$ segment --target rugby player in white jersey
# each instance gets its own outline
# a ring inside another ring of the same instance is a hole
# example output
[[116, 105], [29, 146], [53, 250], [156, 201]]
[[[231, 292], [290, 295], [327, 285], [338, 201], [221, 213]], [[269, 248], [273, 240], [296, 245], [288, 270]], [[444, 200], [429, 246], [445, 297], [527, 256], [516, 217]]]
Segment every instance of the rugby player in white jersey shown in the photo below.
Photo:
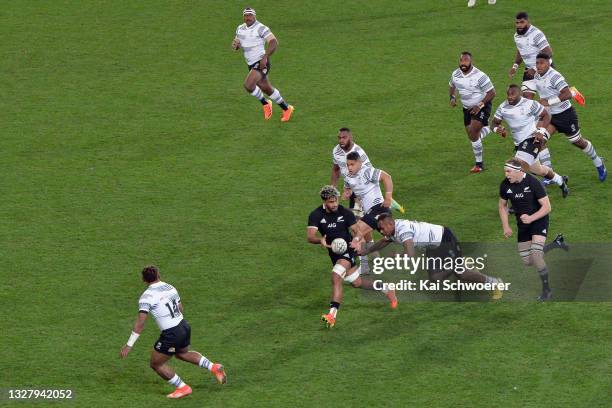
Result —
[[287, 104], [277, 89], [273, 87], [268, 78], [270, 67], [270, 57], [277, 49], [278, 41], [269, 28], [261, 23], [256, 18], [256, 11], [248, 6], [243, 11], [244, 24], [238, 26], [232, 45], [233, 50], [243, 49], [249, 72], [244, 82], [244, 89], [259, 100], [263, 106], [264, 118], [268, 121], [272, 116], [272, 102], [265, 98], [264, 92], [283, 109], [283, 114], [281, 118], [283, 122], [289, 121], [294, 110], [293, 106]]
[[565, 134], [568, 141], [581, 150], [591, 159], [598, 172], [598, 177], [601, 182], [605, 181], [607, 174], [607, 170], [602, 160], [597, 154], [594, 147], [590, 141], [582, 137], [576, 112], [571, 103], [572, 95], [571, 90], [563, 76], [551, 66], [550, 57], [544, 53], [539, 53], [536, 58], [536, 66], [537, 72], [535, 76], [536, 85], [540, 98], [540, 103], [544, 106], [548, 107], [552, 116], [550, 123], [546, 128], [551, 135], [558, 131]]
[[[351, 152], [346, 157], [348, 173], [344, 180], [344, 185], [343, 198], [348, 199], [353, 192], [361, 201], [364, 211], [364, 215], [356, 224], [357, 235], [354, 240], [367, 242], [364, 237], [378, 227], [376, 220], [380, 214], [391, 212], [390, 207], [393, 200], [393, 184], [391, 176], [384, 171], [373, 167], [364, 166], [358, 152]], [[381, 180], [384, 186], [385, 190], [384, 198], [380, 186]]]
[[[339, 193], [335, 186], [327, 185], [320, 190], [320, 197], [323, 203], [311, 212], [308, 219], [307, 234], [307, 241], [312, 244], [319, 245], [328, 252], [333, 267], [331, 272], [332, 294], [329, 313], [323, 314], [321, 318], [329, 329], [335, 325], [338, 311], [343, 298], [343, 282], [349, 283], [354, 287], [374, 291], [373, 280], [360, 276], [359, 269], [355, 262], [355, 252], [349, 245], [342, 254], [334, 253], [331, 249], [331, 243], [338, 238], [344, 239], [347, 244], [352, 241], [352, 237], [356, 232], [356, 225], [357, 221], [353, 213], [338, 203]], [[380, 291], [385, 294], [389, 300], [392, 309], [397, 308], [397, 300], [394, 289]]]
[[494, 131], [502, 136], [506, 136], [506, 129], [501, 125], [504, 120], [511, 130], [515, 149], [515, 158], [521, 162], [525, 171], [529, 171], [543, 177], [560, 186], [564, 199], [570, 193], [567, 184], [568, 176], [561, 176], [548, 167], [543, 165], [537, 159], [542, 148], [550, 136], [546, 128], [550, 123], [551, 115], [540, 103], [522, 96], [519, 87], [512, 83], [507, 90], [507, 100], [501, 103], [494, 115], [493, 122]]
[[[527, 13], [523, 11], [517, 13], [515, 23], [516, 31], [514, 35], [514, 39], [516, 46], [516, 50], [514, 63], [509, 72], [509, 77], [512, 78], [517, 71], [521, 63], [524, 62], [524, 69], [521, 88], [524, 98], [533, 99], [537, 91], [535, 79], [536, 69], [536, 57], [538, 53], [547, 53], [552, 59], [553, 51], [544, 33], [539, 29], [531, 24]], [[540, 152], [540, 161], [548, 167], [552, 168], [552, 163], [550, 153], [548, 148], [543, 148]], [[577, 89], [572, 87], [572, 94], [578, 103], [584, 105], [585, 101], [582, 95]], [[545, 185], [549, 184], [545, 181]]]
[[[436, 281], [447, 280], [453, 273], [459, 279], [470, 282], [487, 283], [503, 283], [500, 278], [491, 277], [480, 272], [476, 269], [466, 268], [463, 264], [453, 269], [444, 269], [445, 259], [456, 259], [462, 257], [461, 247], [456, 237], [448, 227], [424, 222], [399, 219], [395, 219], [389, 214], [381, 214], [377, 221], [379, 231], [383, 234], [382, 238], [369, 248], [364, 246], [358, 247], [354, 245], [358, 252], [367, 253], [380, 250], [393, 242], [403, 245], [405, 255], [412, 257], [417, 256], [417, 250], [425, 250], [425, 259], [441, 259], [443, 262], [427, 262], [429, 279]], [[503, 293], [498, 285], [492, 293], [492, 298], [496, 300], [501, 298]]]
[[492, 108], [492, 101], [495, 96], [495, 90], [491, 81], [487, 75], [472, 65], [472, 56], [470, 52], [466, 51], [461, 53], [459, 64], [459, 68], [453, 71], [449, 83], [449, 94], [451, 107], [455, 107], [457, 103], [456, 98], [456, 90], [460, 94], [463, 111], [464, 124], [468, 137], [471, 142], [473, 151], [475, 158], [475, 164], [469, 172], [478, 173], [482, 172], [484, 168], [483, 159], [483, 148], [482, 141], [491, 131], [488, 126], [488, 121]]
[[173, 369], [166, 364], [174, 355], [179, 359], [206, 369], [213, 373], [221, 384], [226, 383], [226, 375], [222, 365], [212, 362], [198, 352], [189, 350], [191, 330], [190, 326], [183, 317], [183, 306], [179, 294], [173, 286], [162, 281], [157, 266], [147, 266], [142, 271], [142, 279], [148, 286], [139, 300], [139, 312], [129, 339], [120, 352], [120, 357], [125, 358], [131, 350], [144, 328], [145, 321], [148, 315], [152, 315], [161, 332], [160, 336], [155, 343], [151, 353], [150, 366], [156, 373], [170, 384], [176, 387], [175, 391], [166, 396], [173, 399], [181, 398], [192, 393], [191, 387], [183, 382]]
[[[338, 144], [332, 149], [332, 167], [330, 185], [336, 186], [341, 175], [343, 179], [349, 174], [348, 170], [346, 156], [352, 152], [358, 152], [362, 165], [368, 167], [373, 167], [366, 153], [360, 146], [355, 143], [351, 130], [346, 127], [339, 128], [338, 139]], [[356, 198], [354, 192], [349, 198], [349, 208], [360, 218], [363, 214], [361, 205]], [[360, 274], [369, 274], [368, 256], [360, 256], [361, 267]], [[391, 209], [395, 209], [401, 213], [405, 212], [404, 207], [392, 199]], [[373, 242], [371, 233], [364, 237], [369, 242]]]

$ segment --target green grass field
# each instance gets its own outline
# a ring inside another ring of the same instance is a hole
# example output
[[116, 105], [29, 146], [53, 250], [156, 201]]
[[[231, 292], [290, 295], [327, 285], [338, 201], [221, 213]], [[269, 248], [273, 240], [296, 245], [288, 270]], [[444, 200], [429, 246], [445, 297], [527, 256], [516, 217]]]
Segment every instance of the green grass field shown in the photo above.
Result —
[[[328, 332], [317, 320], [329, 303], [329, 260], [321, 249], [304, 241], [307, 214], [319, 204], [318, 189], [328, 182], [338, 127], [349, 126], [376, 166], [394, 176], [396, 198], [406, 206], [410, 217], [450, 226], [463, 241], [503, 242], [496, 208], [502, 161], [512, 155], [511, 141], [492, 136], [485, 140], [486, 173], [469, 175], [473, 157], [462, 124], [461, 110], [448, 107], [448, 80], [462, 49], [472, 50], [475, 65], [488, 73], [499, 92], [494, 107], [502, 101], [514, 52], [513, 34], [514, 14], [524, 7], [550, 40], [558, 69], [587, 96], [587, 106], [577, 108], [583, 133], [604, 157], [612, 157], [609, 117], [612, 94], [610, 46], [612, 10], [608, 1], [508, 1], [468, 9], [465, 1], [249, 2], [279, 39], [270, 78], [296, 110], [290, 123], [280, 123], [278, 107], [273, 120], [264, 122], [259, 103], [241, 88], [247, 71], [241, 54], [230, 51], [230, 43], [241, 18], [242, 2], [182, 1], [5, 1], [0, 12], [0, 113], [0, 209], [2, 340], [0, 388], [71, 388], [76, 400], [55, 405], [145, 407], [171, 403], [164, 398], [171, 388], [148, 367], [149, 351], [159, 332], [152, 319], [127, 360], [117, 358], [137, 313], [137, 300], [144, 288], [138, 277], [144, 264], [157, 263], [164, 279], [179, 289], [191, 327], [193, 348], [226, 366], [230, 382], [223, 387], [195, 366], [172, 361], [180, 376], [194, 387], [194, 394], [176, 403], [182, 406], [255, 406], [612, 407], [612, 303], [569, 303], [503, 302], [497, 303], [403, 302], [395, 313], [347, 288], [337, 327]], [[610, 181], [601, 184], [589, 159], [558, 135], [549, 143], [557, 172], [570, 175], [571, 196], [563, 202], [557, 189], [550, 189], [553, 208], [551, 230], [564, 232], [570, 242], [611, 243]], [[538, 285], [536, 273], [519, 267], [507, 273]], [[2, 400], [0, 405], [29, 406]]]

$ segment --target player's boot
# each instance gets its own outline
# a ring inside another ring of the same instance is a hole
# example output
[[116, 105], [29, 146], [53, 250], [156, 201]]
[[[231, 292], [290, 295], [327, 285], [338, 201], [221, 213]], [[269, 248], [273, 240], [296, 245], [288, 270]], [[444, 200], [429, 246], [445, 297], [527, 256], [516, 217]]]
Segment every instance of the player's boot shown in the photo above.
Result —
[[227, 381], [227, 377], [225, 373], [223, 365], [222, 365], [218, 363], [214, 363], [212, 367], [211, 371], [215, 376], [218, 382], [224, 385]]
[[541, 294], [537, 299], [537, 300], [542, 302], [547, 301], [552, 299], [552, 291], [550, 290], [543, 290]]
[[321, 316], [321, 320], [324, 322], [325, 322], [327, 328], [331, 328], [334, 327], [335, 323], [336, 320], [334, 316], [328, 313], [329, 314], [324, 314]]
[[269, 120], [272, 116], [273, 110], [273, 104], [271, 100], [268, 100], [266, 105], [263, 105], [264, 117], [265, 120]]
[[282, 122], [286, 122], [290, 120], [291, 117], [294, 110], [294, 108], [291, 104], [290, 106], [289, 104], [288, 109], [283, 111], [283, 115], [281, 119]]
[[390, 305], [391, 309], [396, 309], [398, 304], [398, 301], [395, 292], [395, 290], [389, 290], [386, 294], [386, 295], [390, 302]]
[[586, 101], [584, 97], [574, 86], [570, 87], [570, 90], [572, 94], [573, 99], [579, 104], [583, 106], [585, 105]]
[[484, 168], [484, 164], [482, 163], [476, 163], [470, 170], [471, 173], [479, 173], [483, 172]]
[[552, 243], [554, 244], [554, 247], [561, 249], [566, 252], [569, 251], [569, 246], [565, 243], [563, 234], [559, 233], [555, 238]]
[[[500, 285], [496, 285], [494, 290], [492, 291], [491, 295], [491, 299], [494, 300], [498, 300], [502, 298], [503, 296], [503, 290], [500, 289]], [[501, 278], [497, 278], [497, 284], [503, 284], [503, 282]]]
[[393, 210], [396, 210], [403, 214], [405, 213], [405, 210], [402, 205], [399, 204], [396, 200], [392, 199], [391, 207], [389, 207]]
[[496, 0], [488, 0], [488, 4], [490, 5], [494, 5], [496, 4]]
[[167, 395], [167, 398], [174, 399], [178, 399], [188, 395], [192, 393], [192, 388], [188, 385], [186, 384], [182, 387], [178, 388], [173, 392], [172, 393]]
[[553, 185], [552, 179], [548, 180], [550, 179], [543, 179], [542, 182], [542, 184], [545, 188], [551, 185], [552, 183]]
[[606, 180], [607, 176], [607, 170], [604, 163], [602, 162], [601, 166], [598, 166], [597, 169], [600, 181], [603, 182]]
[[562, 192], [562, 197], [565, 198], [568, 196], [570, 191], [567, 184], [568, 182], [568, 176], [562, 176], [563, 180], [563, 184], [560, 187], [560, 188]]

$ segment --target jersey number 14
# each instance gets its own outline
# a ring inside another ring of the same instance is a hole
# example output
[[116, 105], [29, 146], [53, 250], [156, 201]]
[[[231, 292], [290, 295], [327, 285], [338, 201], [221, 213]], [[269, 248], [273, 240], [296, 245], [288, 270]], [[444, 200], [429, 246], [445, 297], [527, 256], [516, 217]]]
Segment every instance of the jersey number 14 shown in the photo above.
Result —
[[172, 318], [181, 314], [177, 303], [175, 298], [174, 300], [173, 298], [172, 303], [166, 303], [165, 305], [168, 309], [170, 313]]

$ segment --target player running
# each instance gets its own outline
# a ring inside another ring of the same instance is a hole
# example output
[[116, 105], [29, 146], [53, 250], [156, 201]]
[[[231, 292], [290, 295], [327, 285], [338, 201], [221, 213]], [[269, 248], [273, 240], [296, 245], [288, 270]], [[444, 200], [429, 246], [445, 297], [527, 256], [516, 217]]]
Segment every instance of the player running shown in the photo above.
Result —
[[175, 391], [167, 395], [168, 398], [177, 399], [193, 393], [191, 387], [185, 383], [167, 363], [174, 355], [180, 360], [197, 365], [210, 371], [215, 375], [219, 383], [226, 384], [226, 374], [222, 365], [212, 362], [198, 352], [189, 350], [191, 330], [190, 326], [183, 317], [183, 305], [176, 289], [171, 285], [162, 281], [157, 266], [147, 266], [142, 271], [142, 279], [148, 286], [139, 300], [139, 312], [131, 335], [120, 353], [120, 358], [126, 358], [143, 330], [146, 319], [150, 312], [162, 333], [156, 342], [151, 353], [150, 366], [156, 373], [170, 384], [176, 387]]
[[569, 142], [584, 152], [592, 161], [598, 172], [598, 177], [601, 182], [605, 181], [607, 174], [607, 170], [602, 160], [597, 154], [594, 147], [590, 141], [582, 137], [576, 112], [570, 101], [572, 98], [572, 92], [565, 79], [560, 73], [551, 66], [550, 58], [547, 54], [539, 53], [536, 59], [536, 66], [537, 72], [535, 76], [537, 90], [540, 96], [540, 103], [544, 106], [549, 107], [552, 117], [547, 129], [551, 136], [557, 131], [565, 134]]
[[493, 120], [494, 131], [505, 137], [506, 131], [501, 124], [504, 120], [511, 129], [515, 148], [515, 157], [522, 165], [524, 170], [532, 172], [558, 185], [561, 189], [564, 199], [570, 193], [567, 185], [568, 177], [559, 175], [549, 168], [543, 165], [537, 160], [542, 148], [550, 136], [545, 128], [550, 124], [551, 114], [539, 103], [521, 96], [518, 85], [513, 84], [508, 87], [506, 101], [502, 102], [496, 111]]
[[561, 248], [567, 251], [567, 247], [564, 242], [563, 235], [559, 234], [552, 243], [545, 246], [549, 223], [548, 215], [551, 211], [551, 204], [544, 188], [536, 178], [522, 171], [521, 164], [517, 159], [511, 159], [505, 162], [504, 170], [505, 178], [500, 185], [499, 196], [499, 214], [502, 224], [504, 236], [508, 239], [513, 233], [508, 220], [507, 202], [510, 201], [515, 213], [518, 231], [517, 236], [519, 254], [525, 265], [535, 267], [542, 281], [542, 292], [537, 300], [544, 301], [551, 299], [552, 293], [549, 282], [548, 268], [544, 260], [544, 253], [555, 248]]
[[[368, 253], [381, 250], [392, 242], [398, 243], [404, 247], [404, 254], [410, 257], [416, 257], [416, 250], [425, 250], [425, 259], [441, 259], [438, 269], [435, 261], [432, 266], [428, 271], [429, 279], [437, 281], [448, 279], [451, 274], [455, 274], [457, 278], [465, 281], [483, 283], [503, 283], [500, 278], [491, 277], [482, 273], [475, 269], [460, 268], [450, 269], [443, 269], [446, 259], [454, 259], [462, 257], [462, 251], [455, 234], [447, 227], [423, 222], [399, 219], [395, 220], [390, 214], [381, 214], [377, 221], [379, 229], [384, 236], [372, 246], [368, 248], [357, 240], [353, 240], [352, 247], [358, 248], [358, 252]], [[501, 299], [503, 292], [497, 285], [491, 296], [495, 300]], [[430, 268], [430, 261], [426, 265]]]
[[484, 168], [483, 159], [483, 149], [482, 140], [492, 131], [488, 126], [488, 121], [492, 108], [492, 101], [495, 96], [495, 90], [491, 81], [487, 75], [472, 65], [472, 53], [465, 51], [461, 53], [459, 64], [459, 68], [453, 71], [449, 83], [449, 94], [451, 107], [455, 107], [457, 103], [456, 98], [456, 90], [460, 94], [463, 107], [464, 124], [468, 137], [471, 142], [473, 151], [475, 158], [475, 164], [470, 171], [472, 173], [478, 173], [482, 172]]
[[[330, 185], [336, 186], [340, 177], [346, 178], [349, 173], [347, 163], [347, 155], [353, 152], [358, 152], [362, 166], [369, 167], [373, 167], [365, 151], [358, 145], [354, 142], [354, 138], [350, 129], [345, 127], [339, 129], [338, 138], [338, 144], [332, 149], [332, 167]], [[349, 208], [360, 218], [363, 214], [363, 210], [360, 202], [356, 198], [353, 192], [349, 198]], [[368, 256], [360, 256], [360, 274], [369, 274]], [[399, 211], [401, 213], [405, 212], [404, 207], [392, 199], [390, 209]], [[371, 233], [364, 236], [368, 242], [373, 241]]]
[[[311, 212], [308, 219], [307, 236], [307, 241], [312, 244], [320, 245], [327, 250], [333, 266], [332, 271], [332, 299], [330, 303], [330, 309], [327, 314], [323, 314], [321, 318], [329, 329], [335, 325], [343, 294], [343, 281], [349, 283], [354, 287], [369, 290], [374, 290], [372, 279], [361, 278], [355, 262], [355, 252], [348, 244], [352, 239], [352, 234], [356, 234], [356, 219], [353, 213], [338, 203], [339, 193], [335, 186], [328, 185], [321, 189], [320, 194], [323, 204]], [[337, 238], [343, 238], [347, 244], [347, 250], [341, 254], [334, 253], [331, 249], [331, 242]], [[392, 310], [397, 307], [397, 299], [394, 291], [383, 291], [390, 301]], [[318, 231], [321, 236], [316, 236]]]
[[[344, 180], [344, 187], [343, 198], [348, 199], [353, 192], [362, 203], [364, 212], [364, 216], [358, 221], [357, 226], [358, 236], [365, 237], [374, 230], [377, 229], [377, 219], [380, 214], [386, 213], [390, 213], [390, 207], [393, 200], [393, 184], [391, 176], [382, 170], [371, 167], [364, 166], [358, 153], [353, 151], [346, 156], [348, 173]], [[382, 181], [385, 189], [385, 193], [384, 198], [380, 186], [380, 181]]]
[[[235, 51], [242, 47], [249, 71], [244, 83], [244, 89], [259, 100], [263, 106], [265, 120], [269, 120], [272, 116], [272, 102], [264, 97], [263, 92], [282, 108], [283, 112], [281, 122], [289, 121], [294, 110], [293, 106], [287, 104], [277, 89], [273, 87], [268, 78], [270, 67], [270, 56], [277, 50], [278, 42], [271, 30], [256, 19], [256, 11], [248, 6], [243, 11], [244, 24], [239, 25], [236, 31], [236, 35], [232, 43], [232, 47]], [[265, 46], [267, 43], [267, 51]]]

